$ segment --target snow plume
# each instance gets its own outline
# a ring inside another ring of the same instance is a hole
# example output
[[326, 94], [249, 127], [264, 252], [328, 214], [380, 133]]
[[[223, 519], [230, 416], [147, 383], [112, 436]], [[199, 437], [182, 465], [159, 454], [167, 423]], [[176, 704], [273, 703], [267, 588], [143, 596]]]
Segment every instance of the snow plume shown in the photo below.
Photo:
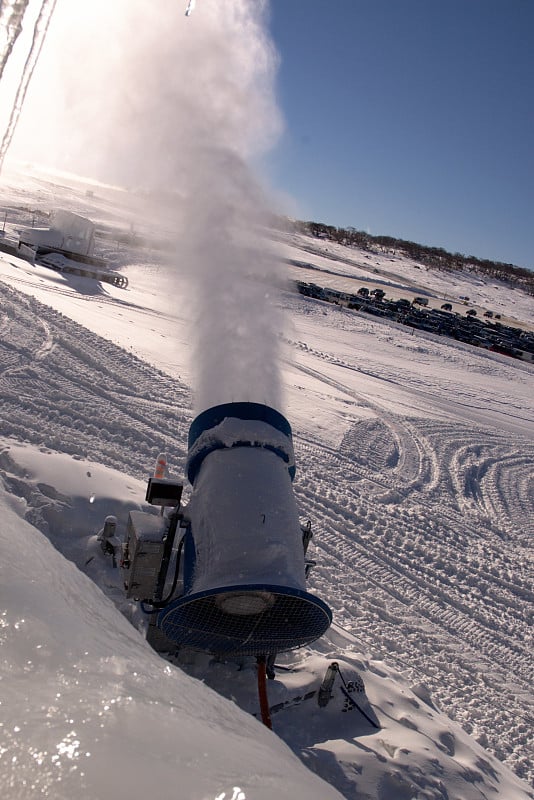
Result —
[[265, 206], [264, 200], [245, 163], [234, 151], [210, 148], [195, 156], [200, 168], [190, 176], [184, 219], [184, 233], [178, 252], [190, 275], [194, 293], [193, 352], [197, 411], [219, 403], [243, 400], [261, 402], [277, 408], [281, 408], [280, 359], [280, 334], [284, 324], [276, 304], [277, 261], [274, 253], [261, 238], [260, 227]]
[[14, 46], [15, 42], [22, 30], [22, 24], [29, 0], [0, 0], [0, 79], [1, 79], [7, 62]]
[[[281, 324], [271, 304], [276, 258], [267, 254], [259, 233], [266, 218], [267, 204], [249, 165], [275, 142], [282, 125], [274, 97], [274, 79], [277, 57], [266, 31], [268, 4], [263, 0], [203, 0], [189, 19], [184, 16], [184, 5], [173, 0], [114, 0], [95, 0], [91, 3], [71, 0], [58, 8], [50, 34], [56, 42], [46, 47], [47, 79], [34, 94], [34, 109], [47, 95], [46, 153], [39, 154], [27, 128], [25, 160], [54, 160], [54, 166], [143, 191], [146, 197], [163, 199], [167, 210], [172, 206], [172, 219], [165, 222], [173, 229], [177, 243], [175, 269], [189, 272], [195, 302], [193, 332], [196, 342], [193, 370], [197, 372], [197, 408], [239, 398], [281, 406], [278, 373], [278, 334]], [[176, 303], [190, 306], [190, 298], [176, 297]]]
[[45, 39], [50, 21], [55, 8], [56, 0], [43, 0], [35, 25], [30, 50], [26, 59], [9, 119], [0, 147], [0, 173], [7, 152], [13, 137], [31, 79]]
[[[190, 86], [193, 90], [188, 116], [191, 125], [185, 145], [186, 163], [183, 186], [186, 198], [178, 255], [191, 276], [194, 288], [194, 366], [197, 410], [216, 404], [236, 400], [256, 401], [280, 408], [281, 402], [279, 337], [283, 324], [275, 304], [277, 263], [274, 253], [261, 238], [261, 229], [267, 218], [267, 202], [246, 161], [269, 143], [279, 117], [272, 96], [273, 59], [262, 25], [262, 2], [237, 0], [220, 6], [219, 15], [220, 35], [214, 30], [214, 39], [204, 53], [199, 51]], [[204, 3], [195, 16], [194, 25], [204, 12]], [[209, 62], [210, 76], [203, 74]]]

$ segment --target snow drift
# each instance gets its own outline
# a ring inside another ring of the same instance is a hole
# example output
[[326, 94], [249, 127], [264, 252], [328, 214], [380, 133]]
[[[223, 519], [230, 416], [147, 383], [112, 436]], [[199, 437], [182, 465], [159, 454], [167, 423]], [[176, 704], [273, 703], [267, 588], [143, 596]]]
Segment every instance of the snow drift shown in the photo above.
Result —
[[20, 518], [13, 508], [21, 503], [1, 490], [0, 501], [3, 522], [0, 530], [2, 603], [1, 634], [2, 735], [0, 787], [5, 798], [34, 798], [38, 795], [57, 799], [70, 798], [147, 797], [157, 791], [159, 798], [213, 798], [232, 795], [234, 786], [239, 786], [246, 798], [295, 798], [324, 800], [339, 797], [338, 793], [314, 777], [279, 740], [250, 715], [158, 657], [92, 581], [56, 551], [39, 532]]

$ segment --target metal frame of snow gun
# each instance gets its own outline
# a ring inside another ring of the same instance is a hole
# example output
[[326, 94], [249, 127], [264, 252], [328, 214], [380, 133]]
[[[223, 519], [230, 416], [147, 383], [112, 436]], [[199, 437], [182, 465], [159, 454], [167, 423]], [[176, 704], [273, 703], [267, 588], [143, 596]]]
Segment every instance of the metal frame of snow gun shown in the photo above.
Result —
[[146, 501], [152, 505], [160, 507], [162, 512], [167, 506], [174, 510], [166, 517], [141, 511], [133, 511], [129, 513], [126, 540], [123, 546], [123, 557], [121, 562], [126, 596], [153, 605], [161, 604], [166, 581], [169, 564], [172, 554], [178, 526], [182, 518], [180, 512], [180, 502], [183, 487], [180, 483], [163, 478], [150, 478], [147, 486]]
[[[295, 469], [290, 425], [280, 413], [264, 405], [249, 402], [227, 404], [208, 409], [195, 419], [190, 429], [187, 473], [193, 489], [186, 513], [179, 511], [183, 485], [166, 478], [166, 457], [159, 455], [153, 477], [149, 478], [145, 501], [161, 508], [161, 515], [140, 511], [130, 511], [121, 565], [127, 597], [140, 601], [142, 610], [149, 615], [147, 640], [156, 651], [175, 655], [183, 648], [231, 658], [256, 657], [258, 692], [263, 723], [271, 728], [266, 679], [275, 677], [273, 665], [276, 653], [299, 648], [319, 638], [331, 624], [332, 612], [323, 600], [307, 592], [306, 579], [315, 562], [306, 556], [312, 536], [311, 522], [301, 525], [292, 488]], [[186, 529], [177, 543], [178, 527]]]

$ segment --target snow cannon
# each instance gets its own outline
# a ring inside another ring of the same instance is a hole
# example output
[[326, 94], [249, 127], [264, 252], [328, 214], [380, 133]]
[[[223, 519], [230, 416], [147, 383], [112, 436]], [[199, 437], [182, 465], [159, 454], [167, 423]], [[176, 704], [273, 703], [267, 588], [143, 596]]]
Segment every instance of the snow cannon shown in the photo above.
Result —
[[187, 508], [183, 555], [183, 594], [159, 611], [156, 623], [168, 640], [196, 649], [222, 655], [243, 656], [248, 655], [265, 656], [303, 646], [319, 638], [331, 624], [332, 612], [322, 600], [306, 591], [305, 548], [292, 485], [295, 469], [291, 429], [287, 420], [277, 411], [265, 405], [245, 401], [215, 406], [201, 413], [191, 424], [188, 442], [187, 476], [192, 486], [192, 496]]

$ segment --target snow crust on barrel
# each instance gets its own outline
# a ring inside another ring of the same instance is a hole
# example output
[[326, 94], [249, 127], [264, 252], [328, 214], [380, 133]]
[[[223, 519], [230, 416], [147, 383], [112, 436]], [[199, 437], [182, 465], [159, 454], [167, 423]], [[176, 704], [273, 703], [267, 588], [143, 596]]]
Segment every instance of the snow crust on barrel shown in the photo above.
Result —
[[[205, 458], [196, 479], [192, 498], [188, 508], [197, 551], [194, 585], [194, 592], [221, 586], [269, 583], [289, 586], [300, 589], [305, 589], [304, 558], [300, 525], [287, 464], [275, 453], [262, 447], [242, 447], [214, 450]], [[233, 432], [241, 434], [244, 429], [231, 425]], [[258, 423], [259, 433], [264, 425]]]

